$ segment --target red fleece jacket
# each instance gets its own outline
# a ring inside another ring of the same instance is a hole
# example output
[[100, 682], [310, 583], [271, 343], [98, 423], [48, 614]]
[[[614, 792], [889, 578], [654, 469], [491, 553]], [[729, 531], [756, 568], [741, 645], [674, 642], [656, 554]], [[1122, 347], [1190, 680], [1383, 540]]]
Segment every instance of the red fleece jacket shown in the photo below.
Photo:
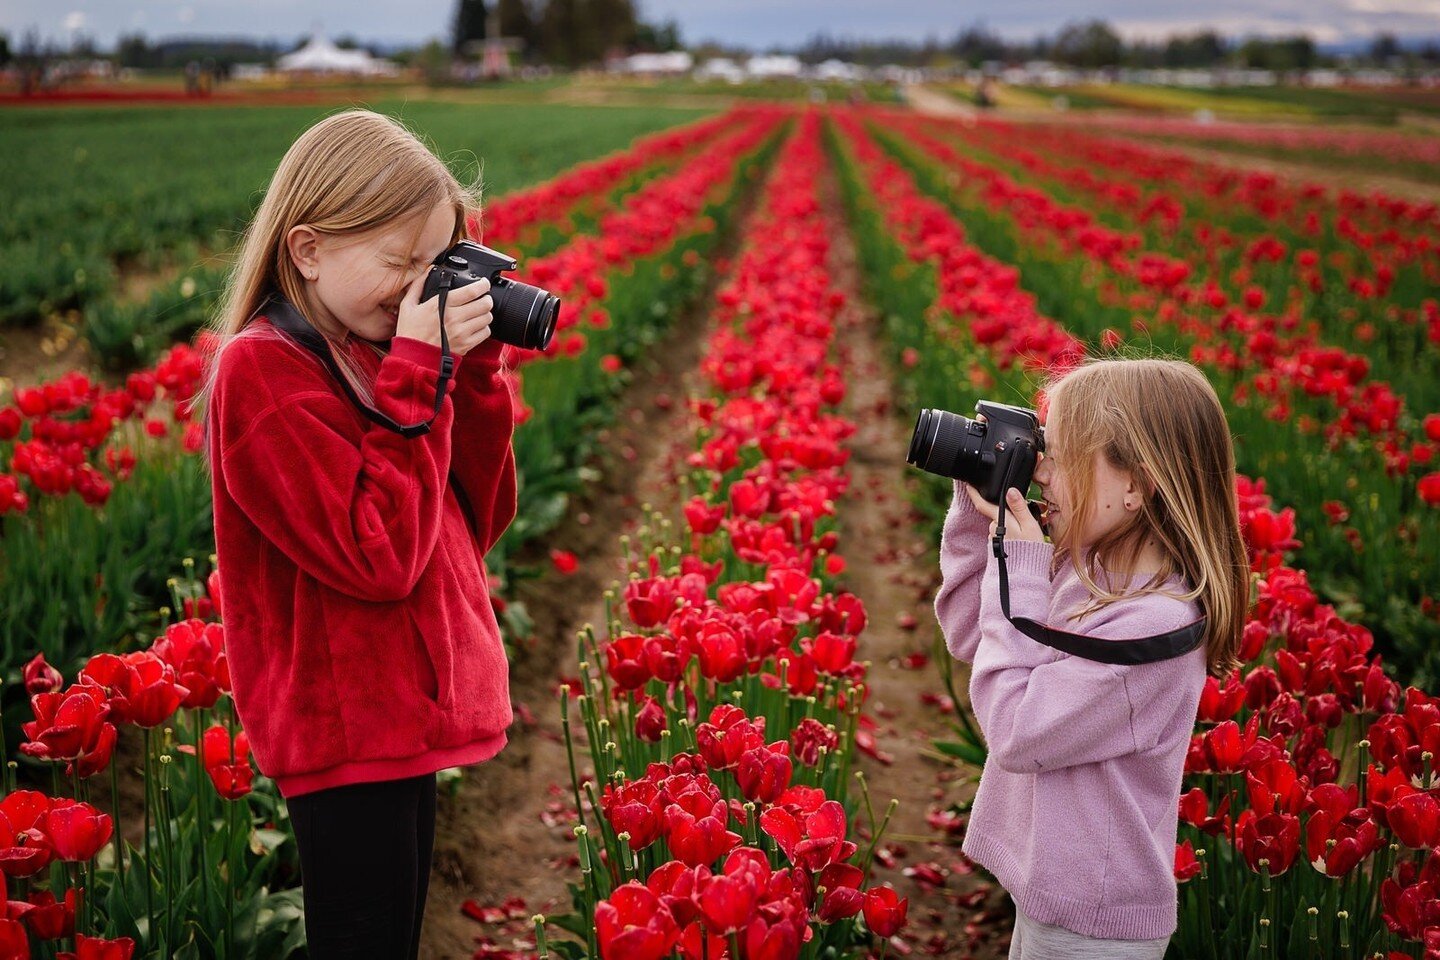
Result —
[[[285, 339], [262, 317], [251, 322], [265, 326], [224, 348], [208, 413], [218, 562], [222, 577], [225, 632], [235, 703], [259, 767], [287, 797], [345, 784], [403, 778], [488, 759], [503, 748], [512, 718], [507, 661], [490, 599], [483, 558], [515, 516], [514, 405], [508, 377], [500, 373], [500, 343], [491, 339], [456, 361], [456, 374], [429, 433], [409, 440], [372, 422], [355, 409], [315, 356]], [[403, 424], [427, 419], [433, 413], [440, 349], [417, 339], [396, 336], [383, 359], [353, 337], [345, 349], [374, 374], [375, 407]], [[463, 490], [467, 511], [447, 477]]]

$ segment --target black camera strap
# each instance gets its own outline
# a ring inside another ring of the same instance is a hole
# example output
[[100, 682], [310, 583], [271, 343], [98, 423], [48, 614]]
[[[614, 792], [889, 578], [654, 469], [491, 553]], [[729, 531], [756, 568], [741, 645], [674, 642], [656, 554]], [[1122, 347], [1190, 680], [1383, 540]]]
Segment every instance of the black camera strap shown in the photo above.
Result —
[[441, 408], [448, 384], [453, 376], [455, 360], [450, 353], [444, 319], [444, 313], [452, 278], [443, 271], [439, 281], [438, 303], [442, 354], [437, 379], [434, 411], [429, 419], [405, 426], [361, 400], [348, 379], [341, 372], [330, 348], [328, 339], [318, 330], [280, 293], [273, 294], [256, 313], [266, 316], [272, 324], [301, 346], [314, 354], [337, 381], [354, 406], [373, 422], [407, 438], [412, 438], [429, 433], [431, 423]]
[[992, 550], [998, 561], [1001, 607], [1005, 616], [1020, 632], [1040, 643], [1084, 659], [1116, 665], [1134, 665], [1161, 661], [1181, 656], [1197, 648], [1205, 637], [1206, 617], [1176, 630], [1150, 637], [1124, 640], [1108, 640], [1057, 630], [1028, 618], [1011, 616], [1006, 557], [1004, 546], [1006, 507], [1005, 494], [1011, 487], [1011, 474], [1019, 457], [1012, 456], [1009, 461], [1002, 491], [996, 530], [992, 538]]

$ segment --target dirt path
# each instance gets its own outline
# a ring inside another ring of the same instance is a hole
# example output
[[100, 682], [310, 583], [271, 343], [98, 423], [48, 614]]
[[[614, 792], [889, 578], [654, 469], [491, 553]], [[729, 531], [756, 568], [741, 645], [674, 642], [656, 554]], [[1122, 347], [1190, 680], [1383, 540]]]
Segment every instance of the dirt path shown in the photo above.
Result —
[[[893, 852], [893, 867], [876, 865], [875, 880], [889, 883], [910, 900], [907, 942], [927, 955], [984, 959], [1006, 956], [1014, 913], [1003, 890], [982, 878], [959, 852], [961, 833], [937, 830], [928, 818], [973, 795], [979, 770], [963, 770], [936, 758], [930, 742], [949, 733], [942, 705], [945, 690], [936, 665], [928, 659], [937, 630], [932, 603], [939, 581], [937, 546], [919, 534], [906, 491], [917, 478], [904, 461], [913, 424], [900, 418], [891, 404], [891, 376], [877, 341], [879, 317], [859, 296], [857, 256], [848, 230], [836, 229], [831, 254], [831, 274], [850, 299], [839, 320], [839, 361], [846, 374], [848, 393], [841, 413], [858, 424], [849, 467], [853, 485], [838, 507], [847, 566], [845, 587], [864, 599], [869, 621], [861, 639], [863, 655], [872, 662], [870, 713], [879, 725], [875, 733], [877, 754], [891, 758], [890, 764], [862, 754], [860, 766], [868, 778], [877, 817], [892, 796], [900, 801], [881, 848]], [[832, 216], [844, 223], [832, 175], [825, 186], [825, 204]], [[963, 695], [966, 674], [957, 674], [957, 687]]]

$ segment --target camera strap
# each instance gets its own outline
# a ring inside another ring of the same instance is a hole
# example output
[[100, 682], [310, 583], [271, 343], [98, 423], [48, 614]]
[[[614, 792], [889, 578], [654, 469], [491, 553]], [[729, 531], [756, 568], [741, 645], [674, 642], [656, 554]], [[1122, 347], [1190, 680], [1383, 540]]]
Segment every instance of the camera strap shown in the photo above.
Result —
[[[444, 319], [444, 313], [452, 278], [447, 274], [441, 274], [438, 309], [440, 318], [441, 358], [437, 379], [434, 409], [430, 418], [413, 424], [403, 425], [361, 400], [335, 360], [327, 338], [317, 329], [280, 293], [273, 294], [255, 314], [267, 317], [275, 327], [315, 355], [338, 382], [352, 404], [374, 423], [408, 438], [412, 438], [429, 433], [431, 423], [439, 412], [454, 370], [454, 358], [450, 353]], [[382, 341], [388, 347], [391, 341]]]
[[1207, 621], [1205, 617], [1176, 630], [1150, 637], [1124, 640], [1108, 640], [1057, 630], [1028, 618], [1011, 616], [1006, 557], [1004, 549], [1005, 520], [1007, 512], [1004, 493], [1011, 488], [1011, 474], [1018, 458], [1011, 456], [1007, 468], [995, 533], [992, 538], [992, 549], [998, 563], [1001, 606], [1003, 613], [1015, 628], [1035, 641], [1074, 656], [1093, 661], [1117, 665], [1135, 665], [1166, 660], [1181, 656], [1197, 648], [1203, 641]]

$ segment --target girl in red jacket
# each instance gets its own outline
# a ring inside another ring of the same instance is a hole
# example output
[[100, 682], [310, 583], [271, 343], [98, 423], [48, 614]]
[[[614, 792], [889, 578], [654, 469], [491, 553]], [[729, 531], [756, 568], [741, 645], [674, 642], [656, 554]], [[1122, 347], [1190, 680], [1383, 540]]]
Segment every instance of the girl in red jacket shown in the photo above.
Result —
[[[213, 486], [217, 551], [224, 584], [226, 639], [235, 702], [258, 764], [286, 798], [300, 853], [310, 957], [416, 958], [431, 863], [438, 769], [486, 761], [504, 746], [511, 717], [508, 666], [491, 603], [483, 558], [515, 515], [514, 405], [498, 342], [489, 337], [492, 303], [484, 280], [452, 291], [443, 314], [454, 375], [442, 395], [439, 298], [418, 302], [429, 263], [460, 238], [477, 203], [427, 147], [394, 120], [354, 109], [325, 119], [304, 132], [286, 153], [246, 234], [215, 327], [217, 347], [201, 399]], [[318, 331], [355, 397], [382, 417], [367, 416], [319, 358], [281, 329], [285, 317]], [[427, 422], [429, 430], [400, 433], [390, 427]]]

